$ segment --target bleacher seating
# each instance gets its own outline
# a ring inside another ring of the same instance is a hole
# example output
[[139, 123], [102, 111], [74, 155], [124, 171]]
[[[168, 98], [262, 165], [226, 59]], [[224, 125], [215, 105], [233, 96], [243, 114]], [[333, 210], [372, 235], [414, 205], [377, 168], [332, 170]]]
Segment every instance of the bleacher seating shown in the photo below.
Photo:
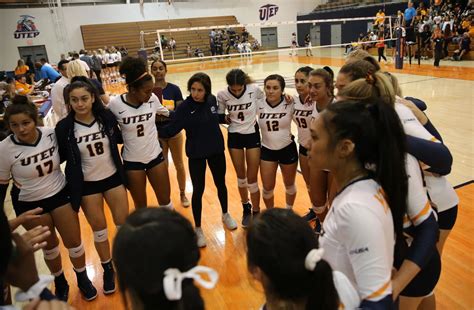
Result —
[[[164, 29], [205, 26], [214, 26], [232, 24], [239, 24], [235, 16], [217, 16], [215, 17], [191, 18], [184, 19], [164, 20], [138, 22], [134, 22], [107, 24], [83, 25], [81, 27], [82, 35], [85, 49], [92, 50], [102, 48], [105, 46], [123, 46], [127, 48], [130, 55], [136, 55], [141, 46], [140, 41], [140, 31], [153, 32], [159, 29]], [[166, 32], [162, 33], [168, 40], [174, 38], [176, 42], [176, 50], [173, 51], [175, 59], [186, 58], [186, 44], [189, 42], [193, 50], [199, 47], [206, 55], [210, 55], [209, 50], [209, 34], [210, 30], [193, 30], [168, 33]], [[153, 48], [157, 37], [155, 33], [144, 37], [146, 48]], [[172, 53], [169, 49], [164, 49], [165, 59], [172, 59]], [[235, 31], [240, 36], [243, 28], [236, 28]], [[249, 41], [254, 42], [253, 38], [249, 35]], [[148, 49], [149, 55], [153, 50]]]

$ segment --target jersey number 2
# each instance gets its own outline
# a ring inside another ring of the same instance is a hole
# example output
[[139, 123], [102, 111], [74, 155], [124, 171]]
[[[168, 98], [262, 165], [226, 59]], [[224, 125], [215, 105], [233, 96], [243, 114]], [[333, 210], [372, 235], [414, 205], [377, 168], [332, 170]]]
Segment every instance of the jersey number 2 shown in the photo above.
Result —
[[136, 126], [137, 132], [137, 137], [141, 137], [144, 136], [144, 128], [143, 124], [140, 124]]
[[[51, 173], [53, 169], [53, 161], [51, 160], [46, 162], [42, 165], [37, 165], [36, 168], [38, 172], [39, 177], [42, 177], [46, 175]], [[46, 171], [47, 172], [43, 171], [43, 166]]]
[[269, 132], [274, 131], [278, 131], [279, 129], [279, 122], [277, 121], [268, 121], [266, 122], [267, 128], [267, 129]]

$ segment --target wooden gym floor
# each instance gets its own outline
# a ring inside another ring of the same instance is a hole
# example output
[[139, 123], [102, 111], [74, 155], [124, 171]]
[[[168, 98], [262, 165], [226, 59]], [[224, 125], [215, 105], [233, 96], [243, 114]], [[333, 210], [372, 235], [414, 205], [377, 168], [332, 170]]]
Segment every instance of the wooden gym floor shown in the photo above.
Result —
[[[405, 64], [404, 70], [395, 70], [392, 64], [383, 64], [382, 68], [397, 75], [405, 96], [413, 96], [425, 100], [428, 105], [427, 114], [437, 127], [454, 156], [453, 170], [448, 178], [454, 186], [473, 180], [473, 129], [474, 67], [472, 62], [442, 62], [440, 69], [435, 69], [430, 62], [424, 61], [421, 66]], [[231, 232], [224, 229], [220, 217], [220, 208], [211, 175], [206, 176], [207, 187], [203, 199], [203, 229], [208, 241], [208, 247], [202, 250], [200, 263], [216, 269], [220, 276], [217, 286], [211, 291], [201, 289], [207, 309], [259, 309], [264, 300], [261, 287], [252, 279], [246, 269], [245, 248], [245, 230], [241, 228]], [[474, 234], [474, 184], [470, 183], [457, 189], [460, 201], [457, 223], [447, 242], [444, 250], [442, 275], [436, 290], [438, 309], [474, 309], [474, 242], [472, 238]], [[203, 71], [211, 76], [214, 94], [225, 87], [225, 74], [232, 68], [240, 67], [259, 83], [269, 74], [278, 73], [286, 77], [288, 82], [287, 93], [295, 93], [291, 80], [296, 69], [301, 66], [310, 65], [316, 68], [329, 64], [336, 73], [344, 63], [341, 49], [323, 49], [316, 52], [314, 57], [297, 56], [292, 58], [284, 54], [229, 60], [210, 61], [184, 64], [169, 65], [167, 80], [180, 86], [185, 97], [187, 79], [196, 71]], [[65, 249], [61, 250], [66, 276], [71, 284], [70, 303], [78, 309], [124, 309], [119, 292], [109, 296], [102, 295], [102, 270], [94, 246], [92, 232], [81, 211], [80, 216], [84, 244], [86, 249], [88, 273], [99, 291], [99, 297], [91, 303], [82, 300], [75, 283], [75, 277]], [[229, 193], [229, 211], [240, 224], [241, 206], [236, 184], [236, 175], [228, 155], [226, 180]], [[298, 173], [297, 180], [298, 195], [295, 204], [295, 213], [304, 214], [309, 206], [303, 177]], [[191, 208], [184, 209], [179, 202], [179, 191], [173, 190], [172, 199], [175, 208], [192, 222]], [[284, 193], [281, 177], [277, 176], [275, 195], [276, 206], [284, 206]], [[48, 273], [42, 258], [42, 252], [37, 252], [36, 257], [40, 273]], [[170, 177], [172, 188], [177, 188], [176, 176], [173, 164], [170, 163]], [[158, 205], [153, 191], [147, 187], [149, 205]], [[106, 212], [112, 240], [114, 226], [108, 208]], [[108, 87], [110, 93], [120, 93], [124, 91], [123, 86]], [[192, 188], [188, 175], [187, 194], [191, 198]], [[10, 206], [6, 212], [13, 217]], [[129, 196], [131, 210], [134, 204]]]

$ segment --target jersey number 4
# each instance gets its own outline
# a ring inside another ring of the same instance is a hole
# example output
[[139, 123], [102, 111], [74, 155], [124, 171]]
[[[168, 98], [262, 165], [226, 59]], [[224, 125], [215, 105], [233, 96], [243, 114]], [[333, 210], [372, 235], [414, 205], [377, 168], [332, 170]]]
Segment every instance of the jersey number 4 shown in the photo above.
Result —
[[237, 118], [241, 120], [242, 121], [244, 121], [244, 116], [243, 112], [239, 112], [237, 116]]
[[[42, 164], [44, 165], [37, 165], [36, 168], [38, 172], [39, 177], [42, 177], [46, 175], [51, 173], [53, 169], [53, 161], [51, 160], [46, 162]], [[44, 171], [43, 169], [44, 167]]]
[[100, 155], [104, 153], [103, 143], [101, 142], [96, 142], [98, 143], [90, 144], [86, 146], [89, 152], [89, 154], [92, 158], [93, 157], [97, 155]]
[[267, 131], [271, 132], [272, 131], [279, 131], [279, 122], [277, 121], [268, 121], [266, 122], [267, 130]]

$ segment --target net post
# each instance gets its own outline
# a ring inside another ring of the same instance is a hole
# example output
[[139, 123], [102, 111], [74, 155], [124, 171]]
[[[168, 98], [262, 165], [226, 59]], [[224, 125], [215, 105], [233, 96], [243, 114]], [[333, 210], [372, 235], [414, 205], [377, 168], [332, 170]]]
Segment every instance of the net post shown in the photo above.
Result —
[[159, 47], [161, 60], [164, 61], [164, 56], [162, 44], [160, 33], [161, 32], [157, 30], [158, 43]]
[[390, 34], [390, 39], [393, 40], [393, 35], [392, 20], [392, 16], [390, 15], [388, 16], [389, 20], [389, 24]]

